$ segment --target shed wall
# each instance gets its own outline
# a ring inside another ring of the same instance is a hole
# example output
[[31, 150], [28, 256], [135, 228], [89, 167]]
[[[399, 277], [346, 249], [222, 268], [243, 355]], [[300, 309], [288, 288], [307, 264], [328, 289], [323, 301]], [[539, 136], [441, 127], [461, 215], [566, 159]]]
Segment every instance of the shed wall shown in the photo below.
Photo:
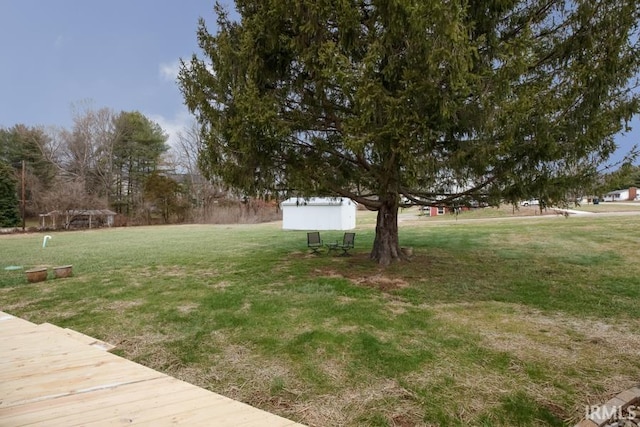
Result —
[[340, 205], [314, 204], [302, 205], [291, 205], [283, 203], [282, 207], [283, 215], [283, 229], [292, 230], [350, 230], [356, 227], [356, 207], [355, 203], [349, 200]]

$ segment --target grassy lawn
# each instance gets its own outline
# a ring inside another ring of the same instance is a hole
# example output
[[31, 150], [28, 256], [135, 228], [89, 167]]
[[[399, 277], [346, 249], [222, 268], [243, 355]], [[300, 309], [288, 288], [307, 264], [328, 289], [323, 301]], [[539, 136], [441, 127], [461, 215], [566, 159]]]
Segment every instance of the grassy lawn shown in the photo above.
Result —
[[[374, 236], [375, 216], [365, 211], [360, 220], [353, 257], [313, 256], [307, 253], [305, 232], [281, 231], [278, 225], [146, 227], [55, 233], [43, 250], [41, 234], [0, 236], [0, 310], [37, 323], [46, 322], [74, 329], [116, 345], [120, 355], [192, 383], [312, 426], [571, 426], [584, 416], [586, 405], [602, 403], [614, 394], [640, 382], [640, 262], [640, 229], [630, 217], [586, 217], [459, 222], [402, 221], [400, 243], [414, 248], [414, 260], [381, 270], [367, 259]], [[22, 271], [4, 270], [5, 266], [67, 265], [73, 264], [75, 277], [28, 284]], [[341, 238], [342, 232], [321, 232], [325, 241]]]
[[598, 205], [590, 204], [583, 204], [573, 209], [578, 210], [596, 213], [611, 212], [621, 212], [640, 211], [640, 202], [632, 202], [616, 203], [602, 202]]
[[456, 215], [449, 212], [443, 215], [431, 216], [421, 214], [417, 207], [412, 207], [407, 209], [403, 209], [400, 214], [400, 218], [407, 217], [411, 215], [417, 216], [420, 220], [425, 222], [444, 221], [457, 221], [515, 217], [550, 215], [555, 215], [554, 211], [550, 210], [541, 213], [539, 206], [527, 206], [529, 207], [506, 205], [502, 205], [498, 207], [477, 208], [463, 211]]
[[[522, 206], [502, 205], [498, 207], [479, 208], [460, 212], [457, 216], [449, 213], [432, 217], [421, 215], [417, 207], [408, 208], [401, 211], [400, 218], [406, 218], [413, 216], [423, 221], [433, 222], [436, 221], [457, 221], [502, 218], [510, 218], [528, 216], [539, 216], [558, 215], [557, 209], [551, 207], [541, 212], [539, 206], [530, 206], [526, 207]], [[640, 202], [611, 203], [603, 202], [597, 205], [589, 204], [583, 204], [579, 206], [569, 206], [571, 210], [595, 213], [611, 213], [616, 212], [623, 213], [640, 212]]]

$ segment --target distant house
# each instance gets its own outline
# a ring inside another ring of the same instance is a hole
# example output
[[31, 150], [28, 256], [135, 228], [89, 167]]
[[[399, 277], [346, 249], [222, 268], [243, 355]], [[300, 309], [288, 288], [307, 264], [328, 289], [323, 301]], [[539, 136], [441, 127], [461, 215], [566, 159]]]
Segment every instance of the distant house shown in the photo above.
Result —
[[294, 197], [286, 200], [281, 203], [283, 215], [283, 224], [281, 228], [291, 230], [349, 230], [356, 227], [356, 215], [357, 203], [350, 199], [337, 197], [338, 198], [321, 197], [299, 198]]
[[423, 206], [419, 208], [421, 209], [423, 215], [428, 216], [435, 216], [448, 214], [452, 214], [456, 212], [455, 210], [458, 209], [458, 212], [463, 211], [467, 211], [470, 209], [465, 206], [457, 208], [444, 206]]
[[425, 216], [434, 216], [443, 215], [449, 212], [451, 208], [448, 208], [444, 206], [422, 206], [424, 207], [420, 207], [420, 209]]
[[626, 201], [631, 201], [639, 199], [639, 195], [636, 187], [629, 187], [631, 188], [612, 191], [604, 195], [603, 199], [605, 202]]
[[86, 209], [84, 210], [53, 211], [45, 214], [39, 214], [41, 228], [51, 228], [55, 229], [59, 227], [63, 227], [67, 229], [72, 228], [97, 228], [106, 226], [110, 227], [114, 226], [116, 213], [108, 209]]

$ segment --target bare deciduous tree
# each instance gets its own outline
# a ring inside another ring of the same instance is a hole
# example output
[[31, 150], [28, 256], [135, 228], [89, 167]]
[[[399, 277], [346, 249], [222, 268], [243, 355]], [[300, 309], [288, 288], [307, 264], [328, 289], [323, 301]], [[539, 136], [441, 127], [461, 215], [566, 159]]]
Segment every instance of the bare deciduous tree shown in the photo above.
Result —
[[208, 180], [202, 173], [199, 168], [199, 156], [203, 146], [197, 123], [193, 122], [190, 126], [184, 129], [184, 133], [180, 132], [177, 136], [177, 145], [173, 149], [176, 169], [185, 179], [184, 184], [188, 187], [191, 198], [191, 219], [197, 221], [206, 221], [209, 216], [215, 200], [224, 197], [226, 193], [223, 183], [217, 179]]
[[115, 125], [116, 114], [108, 108], [92, 109], [88, 102], [84, 101], [73, 106], [73, 126], [71, 130], [63, 129], [50, 129], [50, 139], [41, 148], [44, 155], [57, 168], [59, 178], [66, 184], [72, 182], [74, 186], [81, 185], [86, 195], [92, 198], [105, 198], [108, 205], [113, 185], [113, 147], [118, 135], [118, 131]]

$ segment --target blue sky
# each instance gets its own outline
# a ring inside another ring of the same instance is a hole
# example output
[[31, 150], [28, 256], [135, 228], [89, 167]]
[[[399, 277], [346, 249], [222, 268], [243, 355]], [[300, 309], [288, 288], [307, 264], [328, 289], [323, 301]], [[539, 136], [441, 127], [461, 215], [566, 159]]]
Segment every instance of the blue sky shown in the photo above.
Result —
[[[175, 82], [179, 58], [188, 59], [194, 53], [200, 53], [197, 45], [196, 32], [198, 17], [204, 17], [211, 32], [215, 30], [214, 0], [0, 0], [0, 123], [1, 128], [15, 125], [71, 127], [74, 104], [89, 102], [93, 108], [109, 108], [117, 111], [139, 111], [162, 126], [172, 138], [192, 121]], [[632, 124], [634, 131], [616, 138], [621, 147], [617, 159], [634, 144], [640, 142], [640, 121], [637, 116]]]
[[189, 59], [193, 53], [199, 53], [196, 36], [198, 17], [204, 17], [211, 31], [215, 30], [214, 0], [111, 0], [105, 1], [71, 0], [0, 0], [0, 127], [10, 127], [16, 124], [71, 127], [74, 105], [89, 102], [94, 109], [106, 107], [117, 111], [139, 111], [158, 123], [168, 132], [173, 134], [188, 124], [190, 119], [175, 81], [179, 58]]

